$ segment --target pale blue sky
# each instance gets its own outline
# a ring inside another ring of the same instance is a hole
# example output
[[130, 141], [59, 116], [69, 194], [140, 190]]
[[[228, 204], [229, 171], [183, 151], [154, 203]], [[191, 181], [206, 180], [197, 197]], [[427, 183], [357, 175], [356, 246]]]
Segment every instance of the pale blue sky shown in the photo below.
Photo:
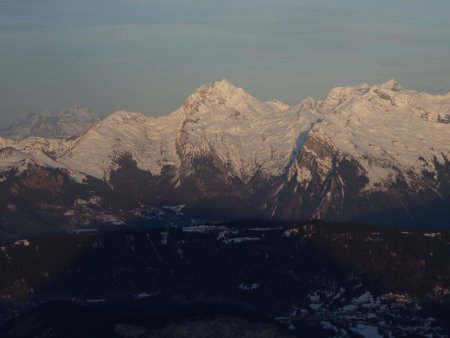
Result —
[[292, 105], [307, 96], [322, 98], [333, 86], [358, 84], [362, 82], [379, 83], [395, 77], [404, 87], [440, 93], [450, 91], [450, 0], [442, 0], [238, 0], [0, 0], [0, 128], [27, 113], [51, 109], [57, 111], [70, 104], [83, 103], [104, 114], [123, 109], [157, 115], [166, 114], [181, 104], [186, 96], [202, 84], [225, 78], [242, 87], [260, 99], [278, 98]]

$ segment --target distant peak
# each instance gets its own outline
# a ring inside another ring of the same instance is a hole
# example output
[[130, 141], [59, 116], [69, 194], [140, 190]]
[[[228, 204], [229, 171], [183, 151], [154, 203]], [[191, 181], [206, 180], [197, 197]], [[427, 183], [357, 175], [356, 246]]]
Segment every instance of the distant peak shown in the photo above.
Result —
[[99, 121], [100, 119], [97, 114], [88, 107], [84, 105], [80, 104], [76, 104], [67, 107], [60, 113], [56, 115], [60, 116], [62, 120], [77, 120], [81, 122], [85, 122], [94, 123]]
[[83, 109], [84, 110], [89, 110], [91, 109], [87, 106], [82, 104], [73, 104], [75, 105], [70, 105], [65, 108], [65, 110], [70, 109], [74, 109], [79, 110]]
[[88, 106], [80, 104], [76, 104], [72, 105], [65, 107], [61, 113], [62, 114], [81, 113], [87, 113], [92, 115], [96, 115], [95, 114]]
[[30, 114], [10, 126], [0, 133], [8, 138], [21, 140], [30, 137], [65, 138], [69, 138], [78, 136], [84, 131], [96, 123], [100, 120], [96, 113], [84, 105], [77, 104], [66, 107], [58, 113], [47, 110], [43, 112]]

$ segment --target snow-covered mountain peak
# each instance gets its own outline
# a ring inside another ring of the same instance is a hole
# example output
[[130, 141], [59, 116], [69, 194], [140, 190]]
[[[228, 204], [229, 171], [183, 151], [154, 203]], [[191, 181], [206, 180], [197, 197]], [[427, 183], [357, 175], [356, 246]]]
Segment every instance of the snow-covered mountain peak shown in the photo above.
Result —
[[403, 89], [395, 80], [390, 80], [382, 84], [371, 86], [364, 84], [352, 87], [339, 87], [332, 89], [326, 99], [313, 108], [323, 117], [323, 122], [319, 124], [324, 134], [328, 135], [339, 152], [356, 159], [370, 181], [370, 187], [376, 184], [390, 180], [394, 180], [400, 168], [407, 168], [411, 172], [419, 172], [423, 170], [433, 171], [433, 161], [443, 161], [441, 154], [449, 155], [450, 148], [445, 140], [450, 137], [450, 129], [443, 124], [450, 124], [450, 100], [444, 96], [422, 93], [412, 90]]
[[350, 87], [337, 87], [332, 89], [323, 101], [319, 101], [316, 107], [317, 111], [323, 114], [336, 113], [342, 115], [346, 118], [351, 115], [354, 117], [357, 115], [364, 119], [367, 115], [382, 116], [392, 114], [396, 114], [408, 119], [422, 119], [427, 121], [443, 123], [449, 123], [450, 119], [450, 111], [448, 107], [450, 103], [450, 96], [440, 95], [435, 95], [404, 89], [396, 80], [390, 80], [384, 83], [371, 86], [366, 83]]
[[348, 118], [357, 118], [361, 121], [367, 123], [369, 117], [378, 119], [382, 116], [386, 116], [395, 115], [402, 119], [411, 120], [417, 120], [418, 119], [438, 123], [450, 123], [450, 96], [440, 95], [435, 95], [404, 89], [396, 80], [390, 80], [382, 84], [371, 86], [364, 84], [352, 87], [337, 87], [331, 90], [326, 99], [320, 102], [316, 109], [325, 115], [331, 113], [337, 114], [336, 118], [341, 118], [342, 122], [347, 125]]
[[234, 119], [251, 119], [256, 117], [269, 115], [289, 109], [288, 105], [276, 99], [271, 101], [265, 102], [258, 100], [243, 89], [235, 86], [227, 80], [223, 80], [201, 86], [195, 92], [187, 98], [183, 106], [172, 115], [180, 114], [192, 121], [209, 116], [215, 119], [223, 120]]
[[203, 112], [212, 108], [223, 106], [230, 107], [236, 107], [247, 101], [257, 101], [257, 100], [241, 88], [236, 87], [227, 80], [223, 80], [201, 86], [191, 95], [185, 101], [183, 108], [186, 114], [198, 112]]
[[345, 102], [366, 101], [374, 97], [378, 97], [384, 100], [388, 100], [395, 96], [403, 95], [406, 92], [396, 80], [392, 79], [384, 83], [371, 86], [366, 83], [364, 83], [354, 86], [341, 87], [343, 86], [332, 88], [326, 98], [320, 104], [328, 109], [336, 107]]
[[217, 98], [221, 98], [225, 100], [229, 100], [233, 97], [252, 98], [252, 96], [243, 89], [235, 86], [230, 81], [223, 79], [223, 80], [208, 84], [203, 85], [197, 89], [197, 91], [192, 95], [198, 94], [203, 97], [212, 99]]
[[242, 88], [239, 88], [234, 85], [229, 81], [225, 79], [223, 79], [219, 81], [216, 81], [208, 86], [212, 87], [225, 93], [226, 92], [232, 92], [238, 90], [245, 92]]
[[356, 86], [346, 87], [336, 87], [332, 89], [324, 100], [319, 105], [327, 110], [332, 110], [336, 108], [346, 102], [347, 103], [356, 97], [361, 96], [365, 94], [371, 90], [371, 88], [368, 84], [364, 83]]
[[400, 91], [402, 88], [400, 84], [395, 80], [393, 79], [391, 79], [386, 82], [375, 87], [377, 87], [381, 89], [393, 91]]

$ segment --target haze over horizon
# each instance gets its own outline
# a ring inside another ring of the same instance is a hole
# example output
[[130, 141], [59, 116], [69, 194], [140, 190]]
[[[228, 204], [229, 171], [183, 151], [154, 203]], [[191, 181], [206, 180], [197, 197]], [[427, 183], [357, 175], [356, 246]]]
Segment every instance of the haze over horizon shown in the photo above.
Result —
[[370, 3], [353, 0], [279, 1], [232, 0], [222, 3], [215, 0], [171, 1], [80, 0], [76, 2], [48, 0], [39, 1], [23, 0], [14, 1], [0, 0], [0, 128], [29, 113], [47, 110], [60, 111], [66, 106], [78, 103], [87, 105], [102, 115], [122, 109], [154, 115], [165, 115], [177, 108], [189, 94], [202, 84], [225, 78], [263, 101], [278, 98], [292, 105], [310, 95], [320, 100], [334, 86], [382, 83], [393, 77], [407, 88], [437, 93], [450, 92], [450, 25], [449, 21], [450, 3], [444, 0], [436, 0], [431, 3], [418, 0], [382, 0]]

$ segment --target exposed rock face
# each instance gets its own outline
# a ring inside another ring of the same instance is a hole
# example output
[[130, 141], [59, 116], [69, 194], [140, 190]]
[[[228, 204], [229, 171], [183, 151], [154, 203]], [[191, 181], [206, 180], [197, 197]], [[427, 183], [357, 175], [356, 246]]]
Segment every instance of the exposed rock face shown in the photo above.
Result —
[[[45, 138], [30, 138], [19, 141], [0, 139], [0, 148], [17, 149], [13, 160], [2, 159], [0, 166], [4, 172], [14, 170], [23, 173], [30, 161], [39, 166], [61, 170], [84, 190], [93, 190], [88, 185], [95, 181], [104, 185], [102, 200], [108, 200], [114, 194], [113, 202], [118, 219], [126, 220], [129, 214], [138, 215], [136, 209], [156, 207], [163, 205], [186, 205], [186, 211], [196, 215], [226, 218], [256, 217], [295, 220], [315, 218], [385, 224], [447, 225], [450, 214], [450, 127], [443, 119], [450, 110], [450, 95], [433, 95], [406, 90], [393, 80], [375, 86], [363, 85], [333, 89], [322, 102], [308, 98], [292, 108], [277, 100], [262, 102], [225, 80], [200, 87], [177, 111], [156, 119], [138, 113], [118, 112], [97, 123], [76, 140], [60, 140]], [[0, 184], [6, 184], [10, 177], [0, 173]]]

